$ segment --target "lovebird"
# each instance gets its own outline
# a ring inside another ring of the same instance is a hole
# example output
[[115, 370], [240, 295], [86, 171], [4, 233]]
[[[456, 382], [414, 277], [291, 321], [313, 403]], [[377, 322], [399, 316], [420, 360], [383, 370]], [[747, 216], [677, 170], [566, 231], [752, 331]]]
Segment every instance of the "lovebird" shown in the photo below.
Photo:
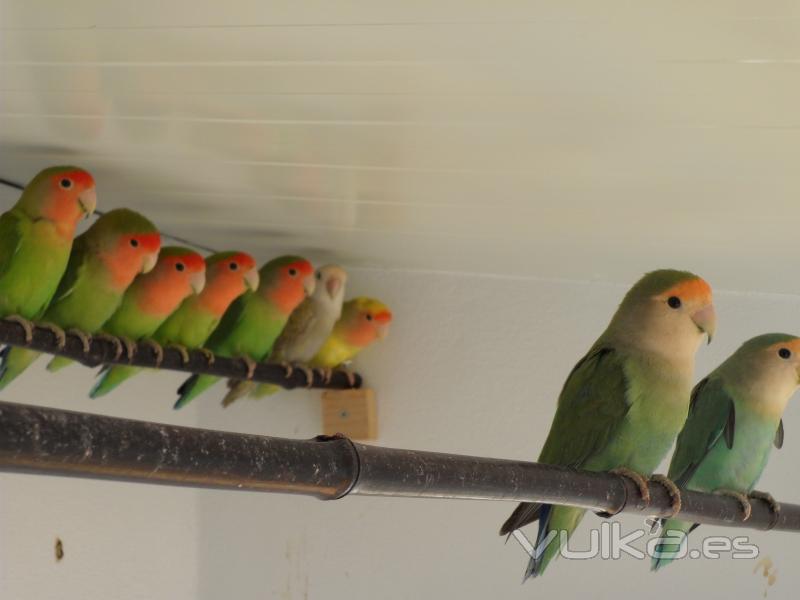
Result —
[[[311, 360], [330, 334], [336, 322], [340, 318], [347, 275], [341, 267], [334, 265], [327, 265], [317, 269], [315, 276], [316, 282], [313, 294], [307, 297], [291, 314], [283, 330], [277, 339], [267, 361], [284, 363], [288, 376], [292, 373], [294, 363], [301, 363], [297, 366], [304, 371], [308, 382], [313, 381], [313, 373], [304, 365]], [[227, 406], [248, 393], [256, 386], [256, 382], [241, 380], [232, 380], [229, 384], [230, 390], [223, 400], [223, 406]], [[260, 384], [264, 396], [280, 391], [280, 386], [269, 384]]]
[[60, 166], [46, 169], [37, 174], [25, 188], [14, 206], [0, 216], [0, 318], [13, 317], [24, 326], [29, 338], [31, 334], [30, 319], [38, 319], [49, 304], [66, 269], [76, 227], [81, 218], [90, 216], [96, 208], [95, 181], [88, 172], [73, 166]]
[[[223, 252], [213, 254], [205, 259], [206, 267], [206, 284], [201, 293], [191, 295], [164, 321], [152, 336], [152, 340], [162, 346], [167, 345], [178, 346], [184, 350], [201, 348], [220, 321], [225, 311], [236, 298], [247, 291], [257, 289], [259, 281], [255, 260], [248, 254], [241, 252]], [[102, 377], [90, 392], [90, 397], [95, 398], [107, 394], [127, 379], [141, 371], [140, 367], [117, 365], [105, 371]]]
[[[693, 389], [688, 418], [679, 436], [668, 474], [679, 486], [696, 491], [719, 493], [736, 497], [742, 506], [744, 521], [749, 517], [751, 509], [748, 496], [765, 499], [777, 515], [777, 505], [769, 494], [752, 491], [765, 468], [773, 445], [780, 449], [784, 440], [782, 415], [790, 398], [800, 385], [800, 339], [792, 335], [773, 333], [751, 338]], [[699, 525], [673, 518], [663, 523], [662, 537], [652, 561], [652, 570], [658, 570], [673, 561], [683, 539]]]
[[[126, 291], [118, 308], [102, 327], [101, 332], [124, 340], [139, 341], [149, 338], [180, 305], [189, 295], [201, 293], [205, 285], [205, 262], [202, 256], [196, 252], [185, 247], [169, 246], [161, 249], [156, 265], [150, 272], [137, 277]], [[103, 379], [117, 367], [106, 365], [101, 371], [101, 379], [98, 385], [102, 385]]]
[[[118, 307], [126, 290], [137, 274], [150, 271], [156, 263], [161, 242], [159, 233], [150, 221], [136, 212], [126, 209], [115, 209], [99, 217], [88, 230], [75, 239], [67, 267], [51, 303], [41, 318], [55, 328], [63, 342], [63, 329], [73, 329], [89, 334], [95, 333]], [[0, 354], [0, 389], [4, 388], [40, 356], [39, 352], [19, 347], [13, 348], [7, 347]], [[73, 362], [68, 358], [55, 356], [48, 365], [48, 369], [54, 371]]]
[[[381, 301], [367, 297], [356, 297], [343, 304], [341, 317], [336, 323], [331, 333], [318, 351], [307, 364], [311, 367], [321, 369], [326, 372], [326, 379], [330, 379], [331, 371], [350, 362], [362, 351], [374, 342], [387, 337], [393, 316], [391, 310]], [[262, 388], [270, 389], [268, 384], [260, 384], [249, 394], [256, 398], [263, 397]]]
[[[693, 377], [695, 354], [704, 336], [710, 340], [715, 331], [716, 321], [711, 288], [703, 279], [689, 272], [673, 270], [658, 270], [645, 275], [628, 291], [606, 329], [569, 375], [559, 396], [556, 413], [538, 462], [596, 471], [611, 471], [635, 481], [645, 502], [649, 502], [649, 492], [644, 477], [650, 476], [665, 456], [686, 419]], [[544, 550], [529, 562], [524, 578], [541, 575], [560, 550], [560, 532], [570, 535], [580, 522], [585, 509], [536, 503], [521, 503], [500, 529], [501, 535], [509, 534], [527, 524], [539, 520], [539, 528], [534, 548]], [[673, 499], [673, 508], [680, 501], [677, 487], [663, 481]], [[556, 536], [548, 545], [545, 541], [552, 531]]]
[[[221, 356], [233, 358], [237, 357], [246, 362], [250, 373], [255, 369], [255, 362], [263, 360], [271, 351], [274, 343], [284, 327], [291, 313], [306, 297], [314, 292], [315, 284], [314, 271], [310, 262], [298, 256], [283, 256], [272, 260], [262, 266], [259, 272], [260, 282], [257, 290], [240, 296], [225, 313], [219, 325], [211, 335], [206, 345], [209, 350]], [[174, 406], [176, 410], [184, 406], [215, 383], [220, 377], [195, 374], [188, 378], [178, 390], [179, 397]]]

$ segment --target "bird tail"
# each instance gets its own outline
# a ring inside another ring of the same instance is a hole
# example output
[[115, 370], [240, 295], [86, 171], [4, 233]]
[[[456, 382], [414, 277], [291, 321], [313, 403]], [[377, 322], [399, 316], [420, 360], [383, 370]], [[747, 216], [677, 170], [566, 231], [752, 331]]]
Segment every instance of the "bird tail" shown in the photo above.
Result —
[[509, 534], [523, 526], [538, 520], [539, 524], [534, 550], [534, 554], [530, 559], [525, 572], [524, 580], [542, 575], [550, 562], [561, 550], [561, 531], [565, 532], [567, 539], [577, 527], [585, 513], [584, 509], [535, 503], [521, 503], [503, 525], [500, 531], [501, 535]]
[[34, 362], [40, 356], [39, 352], [19, 347], [5, 346], [0, 352], [0, 390], [2, 390]]
[[689, 533], [699, 525], [673, 519], [668, 519], [662, 524], [661, 537], [655, 547], [651, 563], [651, 570], [656, 571], [671, 563], [674, 559], [682, 557], [682, 551], [681, 547], [684, 543]]
[[280, 391], [282, 388], [278, 385], [262, 383], [255, 386], [250, 391], [250, 397], [258, 399], [268, 396], [272, 395]]
[[125, 381], [140, 372], [142, 368], [130, 366], [116, 366], [114, 367], [104, 367], [100, 373], [100, 379], [91, 389], [89, 396], [94, 399], [105, 395], [109, 393]]
[[63, 356], [54, 356], [47, 365], [47, 370], [51, 372], [56, 372], [74, 363], [74, 360]]
[[227, 407], [240, 398], [255, 390], [257, 386], [256, 382], [245, 380], [228, 380], [229, 391], [224, 398], [222, 402], [223, 407]]
[[179, 409], [183, 407], [218, 381], [220, 377], [209, 375], [202, 375], [194, 374], [183, 383], [178, 390], [179, 398], [175, 403], [173, 409]]

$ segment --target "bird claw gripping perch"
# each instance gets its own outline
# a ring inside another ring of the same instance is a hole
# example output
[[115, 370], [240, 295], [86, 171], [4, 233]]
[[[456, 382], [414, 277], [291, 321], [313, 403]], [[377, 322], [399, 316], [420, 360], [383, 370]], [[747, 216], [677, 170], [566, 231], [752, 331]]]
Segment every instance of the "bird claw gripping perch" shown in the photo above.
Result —
[[213, 352], [207, 348], [202, 347], [197, 350], [205, 357], [207, 366], [212, 366], [215, 361], [215, 356]]
[[91, 337], [85, 333], [81, 330], [73, 328], [71, 328], [66, 331], [66, 335], [70, 335], [75, 337], [81, 342], [83, 354], [88, 354], [90, 350]]
[[122, 341], [118, 337], [105, 333], [100, 333], [92, 337], [95, 340], [104, 340], [108, 341], [114, 345], [114, 355], [113, 360], [116, 361], [122, 356], [124, 351], [124, 347]]
[[334, 371], [330, 368], [326, 367], [327, 368], [320, 368], [317, 370], [326, 385], [330, 383]]
[[282, 363], [282, 365], [286, 371], [285, 376], [288, 379], [295, 370], [302, 371], [305, 377], [306, 381], [305, 387], [310, 389], [313, 385], [314, 379], [314, 374], [313, 370], [305, 365], [299, 364], [290, 365], [289, 363]]
[[722, 496], [732, 497], [738, 501], [741, 507], [742, 521], [745, 522], [749, 520], [752, 512], [752, 507], [748, 497], [744, 494], [731, 490], [722, 489], [720, 490], [716, 490], [712, 493]]
[[132, 340], [124, 336], [120, 336], [119, 339], [124, 348], [124, 352], [127, 363], [131, 363], [137, 351], [137, 344]]
[[285, 374], [284, 372], [284, 377], [287, 379], [291, 377], [294, 371], [294, 366], [290, 363], [284, 361], [279, 364], [284, 368]]
[[150, 338], [145, 339], [141, 340], [141, 344], [150, 348], [155, 356], [155, 368], [159, 368], [162, 363], [163, 359], [163, 347], [154, 340]]
[[182, 363], [184, 366], [188, 364], [190, 360], [189, 354], [187, 349], [185, 346], [178, 344], [171, 344], [167, 348], [177, 351], [181, 357]]
[[25, 345], [29, 345], [32, 341], [33, 337], [33, 323], [29, 320], [19, 315], [12, 315], [5, 318], [6, 321], [16, 323], [21, 326], [24, 332], [25, 336]]
[[46, 322], [42, 322], [37, 325], [41, 328], [49, 331], [53, 334], [57, 349], [61, 350], [65, 347], [66, 343], [66, 335], [64, 330], [56, 325], [52, 323]]
[[[645, 508], [650, 504], [651, 499], [647, 479], [640, 474], [630, 469], [623, 467], [609, 470], [609, 474], [615, 475], [633, 482], [639, 492], [640, 498]], [[606, 518], [613, 516], [621, 511], [624, 506], [614, 512], [604, 511], [596, 513], [599, 516]]]
[[750, 492], [749, 497], [751, 499], [758, 499], [766, 502], [769, 506], [772, 518], [768, 529], [772, 529], [776, 526], [780, 516], [781, 507], [779, 502], [775, 500], [773, 496], [767, 492], [763, 492], [755, 490]]
[[257, 364], [257, 363], [250, 358], [246, 356], [240, 356], [239, 359], [244, 364], [246, 368], [246, 372], [245, 379], [250, 380], [253, 378]]
[[655, 474], [650, 479], [651, 482], [657, 483], [666, 489], [671, 499], [671, 514], [666, 516], [669, 518], [676, 516], [680, 511], [682, 507], [682, 500], [680, 490], [674, 482], [666, 476], [662, 474]]

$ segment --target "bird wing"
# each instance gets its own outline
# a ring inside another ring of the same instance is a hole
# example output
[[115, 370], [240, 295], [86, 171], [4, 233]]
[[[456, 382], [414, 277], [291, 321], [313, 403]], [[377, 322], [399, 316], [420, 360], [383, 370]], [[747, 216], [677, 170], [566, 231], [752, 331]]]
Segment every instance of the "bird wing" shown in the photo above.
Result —
[[713, 447], [722, 439], [729, 449], [733, 447], [735, 432], [735, 422], [736, 418], [734, 401], [718, 378], [707, 378], [700, 381], [692, 391], [688, 416], [683, 429], [677, 439], [676, 449], [669, 468], [669, 475], [680, 487], [687, 484]]
[[0, 277], [5, 273], [12, 261], [15, 255], [19, 250], [25, 225], [20, 217], [14, 211], [8, 211], [0, 216]]
[[302, 338], [306, 332], [310, 329], [315, 319], [315, 311], [311, 300], [307, 298], [292, 312], [284, 328], [274, 344], [270, 357], [270, 361], [276, 361], [291, 360], [291, 347], [297, 340]]
[[81, 279], [86, 268], [86, 259], [88, 251], [86, 240], [83, 236], [79, 236], [75, 240], [72, 247], [66, 269], [59, 283], [50, 305], [52, 306], [70, 296]]

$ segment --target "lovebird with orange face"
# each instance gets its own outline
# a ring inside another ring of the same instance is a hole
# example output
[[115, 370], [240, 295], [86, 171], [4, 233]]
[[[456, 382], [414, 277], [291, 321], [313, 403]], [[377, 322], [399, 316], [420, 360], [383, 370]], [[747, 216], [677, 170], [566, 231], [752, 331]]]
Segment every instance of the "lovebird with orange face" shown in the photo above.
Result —
[[[736, 497], [742, 505], [743, 520], [748, 520], [751, 509], [749, 498], [760, 498], [769, 502], [776, 517], [779, 509], [771, 495], [752, 491], [767, 463], [772, 447], [782, 448], [784, 436], [782, 416], [790, 398], [800, 386], [800, 337], [784, 334], [765, 334], [748, 340], [731, 356], [709, 375], [698, 383], [693, 390], [688, 418], [679, 436], [668, 474], [681, 488], [711, 493], [720, 493]], [[672, 517], [663, 523], [663, 532], [652, 561], [652, 570], [661, 569], [681, 554], [680, 547], [683, 539], [699, 525]]]
[[[336, 368], [340, 368], [351, 361], [371, 344], [387, 337], [393, 316], [388, 306], [378, 300], [367, 297], [358, 297], [343, 303], [342, 312], [331, 333], [318, 351], [308, 363], [309, 367], [321, 369], [330, 377], [330, 372]], [[250, 393], [250, 397], [259, 398], [273, 393], [271, 384], [260, 384]]]
[[[126, 209], [115, 209], [103, 215], [85, 232], [76, 238], [66, 271], [58, 286], [54, 298], [42, 317], [63, 338], [63, 329], [74, 329], [89, 334], [97, 332], [119, 306], [124, 293], [137, 274], [148, 272], [155, 265], [160, 247], [160, 236], [154, 225], [139, 213]], [[19, 347], [5, 349], [0, 355], [0, 389], [6, 386], [40, 356], [39, 352]], [[48, 370], [55, 371], [73, 362], [67, 358], [55, 355], [47, 366]]]
[[[259, 271], [260, 282], [257, 290], [246, 293], [238, 298], [225, 313], [219, 325], [211, 335], [206, 345], [209, 350], [221, 356], [233, 358], [240, 358], [248, 364], [248, 370], [253, 371], [256, 363], [268, 355], [294, 309], [309, 295], [313, 293], [315, 287], [314, 270], [310, 262], [298, 256], [283, 256], [266, 263]], [[186, 380], [178, 391], [179, 397], [174, 406], [177, 410], [184, 406], [219, 380], [216, 376], [195, 374]]]
[[[179, 246], [169, 246], [161, 249], [155, 268], [145, 275], [140, 275], [127, 290], [118, 309], [103, 326], [102, 333], [138, 342], [149, 337], [176, 311], [183, 301], [190, 297], [195, 297], [203, 291], [206, 283], [206, 262], [196, 251]], [[98, 390], [114, 388], [118, 381], [124, 381], [133, 367], [106, 365], [100, 373], [100, 381], [95, 385], [90, 394], [93, 398], [101, 395]]]
[[[66, 269], [78, 220], [92, 215], [96, 205], [95, 181], [89, 173], [76, 167], [64, 166], [45, 169], [35, 176], [23, 191], [21, 197], [11, 209], [0, 216], [0, 317], [16, 316], [22, 324], [26, 320], [39, 318], [49, 304]], [[30, 335], [30, 324], [25, 323], [26, 331]]]
[[[687, 418], [694, 371], [695, 354], [705, 336], [710, 342], [717, 324], [710, 286], [698, 276], [685, 271], [659, 270], [645, 275], [628, 291], [606, 329], [586, 354], [571, 371], [562, 389], [551, 428], [539, 457], [539, 462], [594, 471], [611, 471], [635, 481], [645, 502], [650, 502], [646, 480], [666, 455]], [[530, 561], [525, 576], [540, 576], [560, 550], [562, 533], [569, 537], [580, 522], [585, 509], [536, 503], [522, 503], [502, 526], [500, 534], [508, 534], [534, 521], [540, 522], [534, 549], [539, 552]], [[661, 477], [660, 482], [669, 490], [677, 509], [680, 494], [672, 482]]]
[[[161, 345], [179, 346], [185, 349], [201, 348], [220, 321], [225, 311], [236, 298], [249, 290], [256, 290], [259, 284], [259, 278], [254, 257], [242, 252], [220, 252], [206, 258], [206, 284], [201, 293], [191, 295], [183, 301], [179, 308], [168, 317], [152, 336], [153, 341]], [[107, 394], [127, 379], [142, 371], [140, 367], [118, 365], [106, 370], [101, 379], [90, 392], [90, 397], [95, 398]]]

